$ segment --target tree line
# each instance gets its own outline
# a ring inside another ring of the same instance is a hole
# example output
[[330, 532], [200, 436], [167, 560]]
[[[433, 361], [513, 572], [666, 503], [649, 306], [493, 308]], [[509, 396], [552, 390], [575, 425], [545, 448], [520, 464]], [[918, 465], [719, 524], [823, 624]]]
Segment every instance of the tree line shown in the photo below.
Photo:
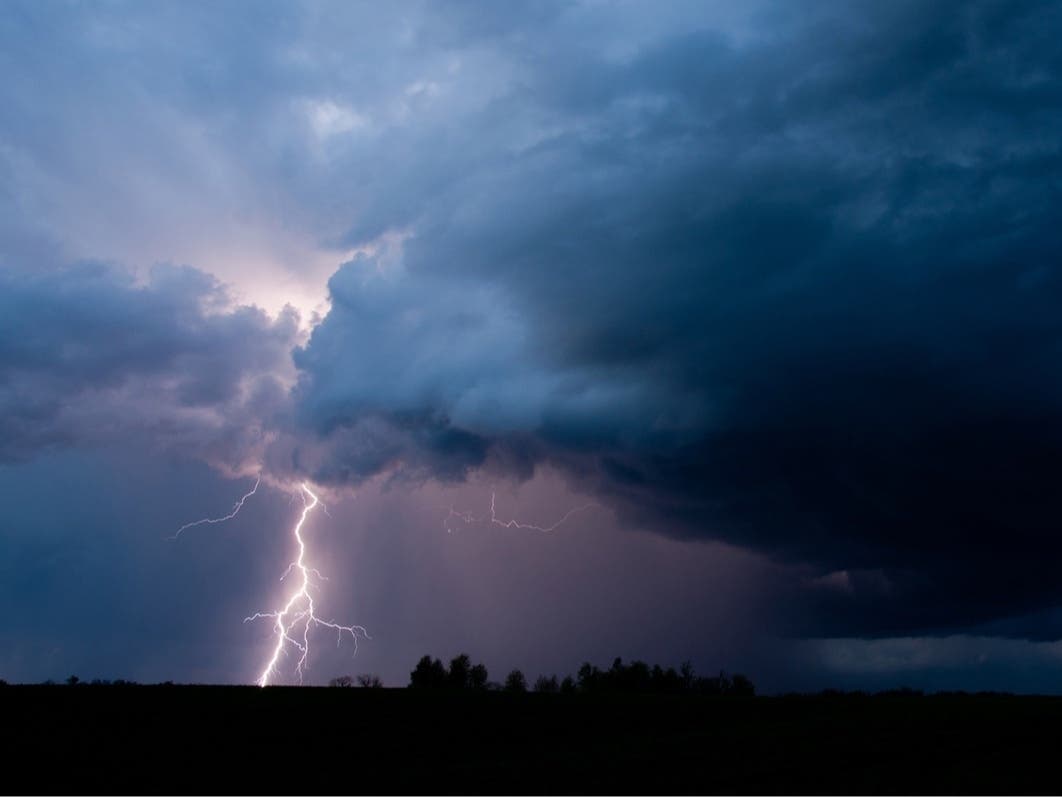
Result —
[[[409, 688], [421, 690], [452, 691], [500, 691], [512, 693], [557, 693], [561, 694], [616, 693], [692, 694], [749, 697], [756, 695], [753, 682], [744, 675], [721, 672], [716, 676], [698, 676], [689, 662], [683, 663], [680, 668], [652, 666], [637, 660], [627, 664], [617, 657], [609, 668], [602, 669], [588, 662], [583, 664], [574, 676], [540, 675], [531, 685], [520, 669], [511, 670], [501, 682], [490, 681], [487, 667], [481, 663], [473, 663], [469, 655], [462, 653], [452, 659], [447, 667], [440, 659], [427, 655], [422, 657], [410, 674]], [[378, 675], [364, 674], [356, 676], [344, 675], [330, 680], [329, 687], [347, 687], [380, 688], [384, 685]], [[88, 683], [93, 686], [135, 686], [133, 681], [96, 679]], [[73, 674], [65, 681], [69, 687], [86, 684]], [[0, 687], [8, 685], [0, 678]], [[169, 681], [160, 686], [174, 686]], [[45, 685], [53, 685], [55, 681], [46, 681]]]
[[[462, 653], [452, 659], [448, 667], [439, 659], [426, 655], [421, 658], [410, 674], [409, 688], [424, 690], [529, 692], [546, 693], [650, 693], [720, 695], [750, 697], [755, 695], [754, 683], [746, 675], [720, 673], [716, 676], [698, 676], [688, 661], [677, 670], [672, 667], [650, 666], [641, 660], [626, 664], [617, 657], [609, 668], [601, 669], [587, 662], [582, 665], [574, 676], [540, 675], [531, 686], [520, 669], [511, 670], [500, 683], [491, 681], [486, 666], [481, 663], [473, 664], [469, 655]], [[358, 676], [360, 686], [381, 686], [380, 680], [375, 676]], [[332, 686], [352, 686], [355, 681], [348, 676], [332, 680]]]

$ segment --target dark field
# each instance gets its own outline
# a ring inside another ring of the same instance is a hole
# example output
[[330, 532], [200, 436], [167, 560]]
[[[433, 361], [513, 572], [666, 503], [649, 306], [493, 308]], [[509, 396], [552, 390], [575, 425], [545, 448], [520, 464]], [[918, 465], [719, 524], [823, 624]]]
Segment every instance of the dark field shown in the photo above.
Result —
[[141, 686], [11, 686], [0, 689], [6, 792], [262, 792], [266, 793], [453, 792], [639, 793], [670, 792], [896, 793], [915, 792], [1058, 792], [1062, 786], [1058, 757], [1062, 735], [1062, 698], [995, 696], [826, 696], [734, 699], [697, 696], [460, 694], [374, 689]]

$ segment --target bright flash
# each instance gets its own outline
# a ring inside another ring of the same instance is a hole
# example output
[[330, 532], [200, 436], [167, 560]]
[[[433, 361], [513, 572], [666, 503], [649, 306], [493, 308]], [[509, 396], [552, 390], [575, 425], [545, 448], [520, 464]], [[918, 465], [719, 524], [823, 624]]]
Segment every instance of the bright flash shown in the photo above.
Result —
[[[304, 505], [300, 516], [293, 529], [298, 555], [281, 577], [282, 581], [294, 571], [299, 579], [297, 587], [280, 610], [272, 612], [259, 612], [244, 619], [245, 623], [256, 619], [271, 618], [276, 639], [271, 655], [257, 680], [259, 686], [266, 686], [278, 673], [281, 658], [290, 647], [299, 653], [294, 670], [301, 684], [309, 664], [311, 631], [318, 626], [336, 631], [338, 647], [345, 635], [350, 635], [356, 654], [359, 636], [370, 639], [366, 629], [359, 625], [344, 625], [321, 619], [317, 614], [312, 592], [318, 588], [316, 580], [326, 580], [324, 576], [307, 562], [307, 548], [302, 530], [311, 512], [318, 506], [324, 507], [315, 493], [304, 483], [298, 488]], [[222, 517], [201, 519], [184, 525], [170, 538], [175, 540], [188, 528], [204, 524], [216, 524], [230, 520], [238, 514], [247, 499], [254, 495], [261, 481], [260, 476], [251, 490], [237, 501], [230, 513]]]
[[306, 544], [301, 532], [309, 515], [321, 502], [305, 483], [300, 486], [304, 502], [303, 511], [293, 529], [293, 535], [297, 544], [298, 556], [281, 578], [295, 571], [299, 579], [298, 587], [291, 595], [282, 609], [274, 612], [259, 612], [246, 618], [244, 622], [271, 617], [276, 640], [272, 653], [257, 681], [259, 686], [267, 686], [272, 678], [277, 675], [279, 660], [289, 646], [299, 651], [295, 671], [301, 683], [308, 666], [311, 630], [317, 626], [334, 630], [337, 635], [337, 647], [344, 635], [349, 634], [356, 654], [359, 635], [370, 638], [365, 628], [358, 625], [343, 625], [317, 617], [312, 591], [317, 588], [310, 576], [324, 579], [319, 571], [306, 563]]

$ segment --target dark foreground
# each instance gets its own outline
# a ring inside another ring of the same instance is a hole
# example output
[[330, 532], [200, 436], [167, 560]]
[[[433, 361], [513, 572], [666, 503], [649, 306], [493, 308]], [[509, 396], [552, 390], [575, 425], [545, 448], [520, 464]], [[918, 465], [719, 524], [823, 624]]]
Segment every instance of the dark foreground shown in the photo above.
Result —
[[403, 690], [132, 686], [11, 686], [0, 689], [6, 792], [194, 792], [327, 793], [331, 792], [760, 793], [1058, 792], [1062, 783], [1057, 757], [1062, 737], [1062, 698], [991, 696], [794, 697], [733, 699], [689, 696], [450, 694]]

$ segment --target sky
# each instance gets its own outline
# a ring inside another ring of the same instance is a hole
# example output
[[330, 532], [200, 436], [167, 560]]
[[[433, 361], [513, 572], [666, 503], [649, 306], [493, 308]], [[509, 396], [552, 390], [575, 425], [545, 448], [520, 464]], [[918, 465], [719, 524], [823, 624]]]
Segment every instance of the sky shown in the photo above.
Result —
[[[400, 687], [419, 656], [470, 654], [500, 680], [509, 669], [563, 673], [618, 657], [747, 673], [764, 692], [833, 687], [1062, 691], [1062, 370], [1062, 143], [1062, 7], [1049, 1], [895, 2], [478, 2], [11, 2], [0, 17], [0, 603], [0, 677], [12, 682], [79, 677], [254, 683], [277, 643], [272, 622], [244, 619], [283, 606], [299, 584], [289, 571], [306, 484], [324, 503], [303, 525], [318, 617], [367, 630], [358, 641], [314, 627], [304, 683], [369, 671]], [[285, 646], [271, 682], [297, 683], [298, 650]], [[234, 518], [173, 533], [190, 520], [222, 517], [261, 479]]]

